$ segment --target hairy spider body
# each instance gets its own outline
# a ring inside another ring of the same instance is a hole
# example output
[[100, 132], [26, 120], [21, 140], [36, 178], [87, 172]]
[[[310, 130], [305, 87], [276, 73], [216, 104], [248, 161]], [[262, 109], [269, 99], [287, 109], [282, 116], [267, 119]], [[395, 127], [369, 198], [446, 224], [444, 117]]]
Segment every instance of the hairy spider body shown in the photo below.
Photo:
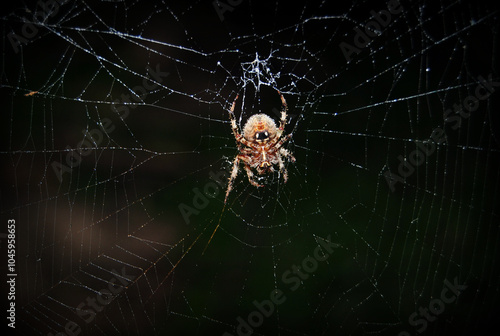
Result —
[[239, 152], [234, 159], [225, 199], [225, 204], [232, 187], [235, 179], [238, 173], [240, 161], [243, 163], [250, 183], [256, 187], [264, 187], [255, 181], [254, 170], [259, 175], [263, 175], [270, 172], [274, 172], [277, 165], [280, 172], [283, 176], [283, 179], [286, 184], [288, 178], [288, 174], [284, 162], [284, 157], [292, 162], [296, 162], [294, 156], [284, 148], [282, 148], [283, 144], [291, 138], [291, 133], [283, 137], [282, 136], [287, 120], [287, 105], [285, 99], [282, 94], [278, 91], [282, 102], [282, 107], [279, 127], [277, 127], [273, 119], [265, 114], [256, 114], [250, 117], [243, 128], [243, 135], [240, 134], [234, 115], [234, 111], [237, 100], [239, 96], [236, 97], [229, 112], [232, 129], [235, 139], [237, 143]]

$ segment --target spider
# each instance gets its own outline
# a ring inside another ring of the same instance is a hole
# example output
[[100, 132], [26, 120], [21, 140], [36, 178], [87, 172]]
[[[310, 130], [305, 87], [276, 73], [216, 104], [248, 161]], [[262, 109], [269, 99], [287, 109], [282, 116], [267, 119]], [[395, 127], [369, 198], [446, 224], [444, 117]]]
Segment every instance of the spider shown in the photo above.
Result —
[[267, 115], [262, 113], [253, 115], [249, 118], [243, 128], [243, 134], [241, 134], [235, 120], [234, 111], [239, 95], [237, 95], [229, 112], [232, 130], [238, 147], [239, 152], [234, 159], [224, 202], [225, 204], [229, 194], [233, 187], [234, 181], [238, 174], [240, 160], [242, 161], [248, 177], [249, 182], [256, 187], [264, 187], [255, 181], [253, 169], [260, 175], [270, 172], [274, 172], [277, 164], [286, 184], [288, 176], [283, 159], [285, 156], [290, 162], [295, 162], [295, 158], [289, 151], [282, 147], [284, 143], [291, 138], [291, 134], [282, 136], [287, 120], [287, 104], [281, 92], [277, 90], [282, 102], [282, 107], [279, 128], [276, 125], [273, 119]]

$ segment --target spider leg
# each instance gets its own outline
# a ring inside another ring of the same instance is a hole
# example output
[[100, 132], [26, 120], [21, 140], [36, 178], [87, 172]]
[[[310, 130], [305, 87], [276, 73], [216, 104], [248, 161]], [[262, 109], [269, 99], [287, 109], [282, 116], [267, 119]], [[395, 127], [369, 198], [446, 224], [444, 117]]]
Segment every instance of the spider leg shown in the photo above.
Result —
[[283, 161], [281, 157], [282, 156], [278, 156], [277, 158], [279, 166], [279, 170], [283, 175], [283, 179], [285, 184], [286, 183], [288, 179], [288, 173], [286, 169]]
[[224, 203], [226, 203], [229, 194], [232, 189], [233, 184], [236, 177], [238, 173], [239, 166], [239, 162], [240, 158], [238, 154], [234, 159], [230, 177], [229, 176], [229, 181], [225, 197]]
[[[274, 147], [277, 149], [279, 148], [281, 153], [281, 146], [287, 141], [291, 138], [292, 134], [288, 134], [280, 139], [275, 145], [274, 143]], [[295, 161], [293, 158], [292, 162]]]
[[252, 172], [250, 167], [246, 162], [245, 164], [245, 168], [247, 173], [248, 179], [251, 184], [256, 187], [263, 187], [263, 185], [259, 184], [256, 181], [255, 183], [254, 176], [255, 176], [253, 172]]
[[283, 148], [280, 148], [280, 153], [281, 155], [287, 157], [289, 161], [294, 162], [296, 161], [295, 157], [287, 150]]
[[279, 140], [282, 145], [282, 142], [286, 141], [287, 140], [280, 139], [284, 131], [285, 126], [287, 122], [287, 113], [288, 107], [285, 99], [281, 92], [277, 90], [277, 91], [280, 96], [282, 102], [282, 106], [281, 115], [279, 126], [275, 137], [270, 141], [269, 146], [271, 147], [275, 145]]
[[234, 113], [234, 108], [235, 110], [236, 103], [239, 97], [239, 95], [238, 94], [233, 102], [231, 107], [229, 111], [229, 114], [232, 130], [235, 138], [237, 142], [241, 143], [246, 146], [251, 147], [252, 147], [252, 144], [251, 144], [243, 137], [239, 131]]
[[284, 130], [287, 120], [287, 113], [288, 107], [285, 99], [281, 92], [277, 90], [277, 91], [280, 96], [282, 102], [282, 106], [280, 122], [278, 131], [277, 132], [276, 138], [280, 138]]
[[236, 105], [236, 103], [239, 97], [239, 95], [238, 94], [232, 104], [231, 108], [229, 111], [229, 115], [231, 123], [232, 130], [234, 135], [236, 139], [241, 136], [238, 129], [235, 118], [234, 114], [234, 110]]
[[254, 186], [257, 187], [263, 187], [263, 185], [257, 183], [254, 179], [254, 175], [246, 159], [246, 157], [239, 155], [237, 155], [234, 160], [230, 176], [228, 179], [229, 181], [228, 186], [226, 192], [224, 203], [226, 203], [228, 198], [229, 194], [233, 188], [234, 181], [238, 174], [240, 160], [244, 162], [244, 166], [248, 177], [249, 182]]

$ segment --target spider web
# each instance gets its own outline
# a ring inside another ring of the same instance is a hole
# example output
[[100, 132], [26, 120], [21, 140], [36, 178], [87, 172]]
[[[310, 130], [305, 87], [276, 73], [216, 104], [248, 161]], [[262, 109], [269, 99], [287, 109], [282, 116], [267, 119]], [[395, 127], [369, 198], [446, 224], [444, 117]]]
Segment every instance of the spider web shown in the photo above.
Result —
[[[188, 334], [193, 335], [361, 335], [466, 334], [490, 324], [498, 313], [499, 289], [498, 244], [499, 136], [498, 95], [498, 12], [485, 2], [460, 0], [382, 2], [360, 1], [343, 4], [315, 1], [306, 3], [250, 1], [41, 1], [3, 10], [2, 69], [1, 81], [3, 182], [1, 189], [2, 233], [6, 233], [8, 218], [16, 221], [16, 331], [24, 335]], [[282, 92], [290, 108], [285, 133], [293, 136], [285, 146], [297, 159], [287, 165], [288, 183], [279, 172], [259, 178], [265, 188], [251, 187], [242, 168], [224, 206], [228, 172], [237, 150], [227, 113], [237, 94], [241, 96], [235, 112], [240, 128], [253, 113], [266, 113], [278, 121], [281, 102], [276, 90]], [[2, 236], [2, 256], [8, 253]]]

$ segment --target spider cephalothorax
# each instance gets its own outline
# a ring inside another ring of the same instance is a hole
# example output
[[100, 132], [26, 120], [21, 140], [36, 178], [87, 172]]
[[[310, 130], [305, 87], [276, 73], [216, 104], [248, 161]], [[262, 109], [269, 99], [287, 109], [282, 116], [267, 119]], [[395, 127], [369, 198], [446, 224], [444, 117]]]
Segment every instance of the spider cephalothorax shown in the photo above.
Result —
[[255, 181], [253, 169], [260, 175], [274, 171], [277, 164], [279, 172], [283, 174], [285, 184], [288, 178], [288, 174], [284, 164], [283, 158], [287, 158], [289, 161], [294, 162], [296, 158], [288, 151], [282, 147], [285, 142], [290, 139], [291, 134], [282, 137], [283, 132], [287, 121], [287, 105], [285, 99], [278, 90], [283, 106], [281, 113], [280, 123], [278, 128], [272, 118], [265, 114], [256, 114], [250, 117], [243, 128], [243, 135], [240, 134], [234, 115], [234, 111], [238, 95], [235, 99], [229, 112], [233, 133], [237, 142], [239, 152], [234, 160], [225, 199], [225, 204], [232, 187], [234, 180], [238, 174], [239, 164], [242, 160], [250, 183], [257, 187], [264, 187]]

